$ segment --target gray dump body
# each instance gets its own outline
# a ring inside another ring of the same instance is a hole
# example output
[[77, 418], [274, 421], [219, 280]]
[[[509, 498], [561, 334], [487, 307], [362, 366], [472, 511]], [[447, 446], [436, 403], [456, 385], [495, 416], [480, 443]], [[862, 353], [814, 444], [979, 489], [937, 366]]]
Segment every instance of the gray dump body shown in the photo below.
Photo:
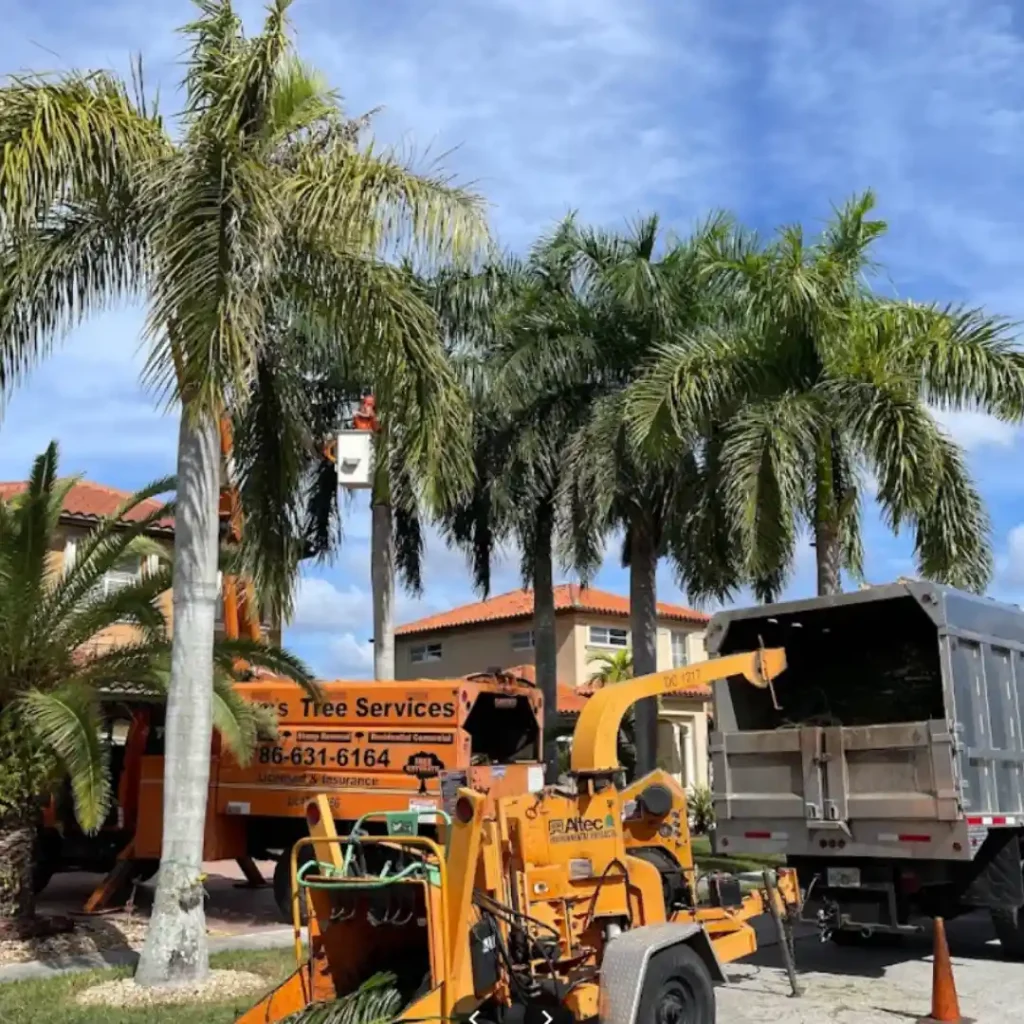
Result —
[[723, 612], [714, 617], [706, 635], [710, 654], [723, 655], [763, 646], [786, 648], [788, 667], [774, 685], [779, 711], [768, 693], [737, 679], [719, 681], [714, 688], [714, 730], [710, 739], [718, 845], [722, 852], [780, 852], [797, 854], [966, 859], [974, 855], [989, 827], [1024, 824], [1024, 610], [927, 583], [909, 581], [838, 596]]

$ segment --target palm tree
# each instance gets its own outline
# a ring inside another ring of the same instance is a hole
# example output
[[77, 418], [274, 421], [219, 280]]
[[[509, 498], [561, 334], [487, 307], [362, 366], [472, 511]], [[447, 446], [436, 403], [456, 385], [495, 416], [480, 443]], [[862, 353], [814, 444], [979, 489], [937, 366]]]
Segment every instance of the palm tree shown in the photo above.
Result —
[[501, 545], [511, 542], [519, 550], [523, 585], [532, 589], [536, 675], [545, 701], [545, 761], [550, 782], [558, 776], [557, 657], [554, 585], [557, 542], [572, 511], [559, 502], [568, 442], [582, 423], [595, 389], [594, 382], [579, 378], [549, 379], [550, 388], [537, 389], [533, 378], [544, 361], [562, 362], [551, 352], [570, 349], [582, 335], [579, 327], [586, 310], [577, 300], [570, 262], [561, 255], [562, 237], [573, 221], [569, 218], [533, 244], [524, 258], [497, 255], [475, 274], [447, 274], [426, 283], [425, 290], [440, 316], [455, 364], [473, 407], [472, 442], [475, 481], [471, 492], [443, 506], [442, 531], [450, 543], [468, 552], [477, 591], [489, 594], [492, 557]]
[[[140, 71], [134, 90], [110, 74], [98, 72], [14, 78], [0, 90], [0, 383], [6, 391], [51, 347], [54, 338], [115, 297], [147, 297], [148, 381], [180, 408], [172, 664], [166, 723], [166, 776], [162, 862], [151, 923], [135, 980], [145, 984], [202, 978], [208, 971], [201, 860], [209, 765], [218, 530], [219, 418], [245, 407], [261, 358], [291, 323], [310, 323], [341, 365], [356, 355], [372, 372], [382, 414], [414, 393], [422, 409], [416, 454], [429, 465], [442, 460], [446, 406], [412, 360], [434, 345], [436, 324], [423, 305], [412, 302], [391, 257], [410, 248], [424, 262], [471, 246], [483, 233], [479, 201], [436, 174], [415, 174], [390, 155], [357, 145], [357, 126], [343, 116], [337, 95], [294, 55], [285, 16], [291, 0], [271, 0], [262, 32], [247, 38], [229, 0], [196, 0], [198, 15], [184, 30], [191, 45], [183, 81], [185, 105], [173, 136], [144, 96]], [[286, 606], [288, 596], [263, 591], [264, 600]]]
[[627, 649], [611, 652], [594, 652], [587, 660], [598, 667], [590, 674], [589, 683], [601, 686], [612, 683], [620, 682], [633, 677], [633, 659], [631, 650]]
[[[656, 568], [660, 557], [670, 555], [681, 583], [693, 599], [727, 596], [737, 579], [736, 559], [720, 527], [710, 469], [714, 452], [693, 442], [658, 451], [641, 449], [630, 434], [626, 417], [628, 388], [659, 348], [673, 338], [713, 321], [721, 315], [721, 294], [707, 283], [703, 271], [708, 248], [731, 234], [728, 220], [715, 216], [684, 241], [660, 238], [658, 217], [647, 217], [622, 235], [578, 227], [566, 232], [562, 240], [564, 257], [571, 261], [589, 313], [591, 336], [573, 353], [574, 367], [548, 364], [535, 380], [545, 389], [551, 377], [572, 376], [601, 381], [600, 394], [570, 446], [564, 485], [575, 513], [571, 525], [574, 564], [584, 575], [596, 568], [608, 533], [620, 530], [624, 538], [622, 560], [630, 572], [630, 607], [634, 668], [638, 676], [656, 672], [657, 622]], [[656, 767], [658, 702], [647, 699], [636, 710], [639, 772], [643, 773]]]
[[[60, 778], [68, 778], [77, 822], [88, 833], [96, 831], [106, 818], [111, 798], [108, 752], [100, 739], [103, 696], [128, 690], [135, 699], [162, 699], [167, 693], [171, 647], [161, 599], [173, 582], [165, 548], [146, 532], [175, 511], [172, 503], [155, 505], [150, 499], [174, 488], [173, 479], [159, 480], [129, 497], [112, 517], [102, 521], [77, 543], [74, 560], [54, 572], [52, 560], [65, 499], [76, 479], [58, 479], [58, 449], [54, 442], [36, 459], [26, 487], [0, 503], [0, 924], [22, 932], [34, 927], [33, 855], [39, 815], [39, 800]], [[310, 676], [300, 661], [277, 648], [249, 641], [219, 642], [214, 649], [213, 722], [227, 748], [244, 764], [255, 750], [258, 728], [268, 725], [265, 710], [241, 697], [232, 685], [238, 658], [307, 684]], [[128, 557], [156, 555], [156, 568], [117, 590], [103, 591], [104, 575]], [[96, 642], [116, 623], [135, 627], [135, 638], [116, 647]]]
[[763, 248], [752, 238], [731, 239], [710, 256], [709, 274], [732, 298], [734, 315], [665, 345], [628, 399], [635, 436], [656, 447], [713, 430], [719, 447], [719, 485], [730, 522], [759, 597], [776, 597], [790, 574], [799, 528], [809, 526], [816, 552], [818, 593], [831, 594], [841, 590], [841, 569], [862, 577], [860, 507], [868, 473], [876, 480], [875, 497], [890, 528], [911, 527], [920, 574], [972, 590], [984, 589], [992, 568], [988, 516], [968, 474], [962, 450], [938, 425], [929, 407], [978, 409], [1014, 422], [1024, 414], [1024, 355], [1014, 346], [1006, 323], [979, 310], [936, 306], [879, 297], [865, 281], [872, 245], [885, 232], [885, 222], [869, 218], [875, 200], [869, 191], [844, 205], [816, 243], [807, 245], [799, 228], [787, 228]]

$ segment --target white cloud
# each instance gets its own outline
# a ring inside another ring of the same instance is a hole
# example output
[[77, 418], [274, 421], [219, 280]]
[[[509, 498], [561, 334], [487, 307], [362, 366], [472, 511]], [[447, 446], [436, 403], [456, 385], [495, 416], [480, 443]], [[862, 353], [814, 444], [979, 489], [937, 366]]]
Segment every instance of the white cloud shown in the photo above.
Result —
[[951, 411], [933, 411], [935, 418], [959, 444], [969, 451], [988, 446], [998, 448], [1010, 448], [1021, 435], [1020, 428], [1015, 425], [1000, 421], [984, 413], [973, 410]]
[[352, 630], [356, 624], [364, 622], [371, 611], [369, 590], [352, 585], [343, 590], [337, 587], [329, 581], [320, 577], [306, 576], [300, 582], [296, 599], [294, 616], [288, 627], [289, 633], [303, 634], [314, 633], [329, 633]]
[[332, 639], [329, 644], [322, 677], [328, 679], [362, 679], [372, 677], [373, 663], [373, 645], [350, 632]]

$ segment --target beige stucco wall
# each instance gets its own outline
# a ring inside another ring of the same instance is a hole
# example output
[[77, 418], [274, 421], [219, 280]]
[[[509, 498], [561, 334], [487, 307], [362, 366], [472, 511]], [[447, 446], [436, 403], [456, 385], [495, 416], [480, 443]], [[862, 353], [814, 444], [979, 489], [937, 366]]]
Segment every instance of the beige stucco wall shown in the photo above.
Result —
[[[101, 651], [140, 640], [140, 632], [132, 625], [118, 623], [99, 633], [83, 647], [88, 650]], [[75, 543], [79, 542], [87, 536], [89, 529], [65, 522], [54, 534], [53, 545], [50, 552], [50, 563], [53, 571], [58, 572], [63, 569], [69, 541]], [[170, 630], [173, 624], [172, 592], [168, 590], [160, 596], [159, 602]], [[279, 625], [267, 632], [269, 642], [279, 646], [281, 642], [281, 630]], [[165, 545], [170, 551], [171, 545], [168, 541]]]
[[[395, 673], [397, 679], [444, 678], [459, 676], [494, 668], [507, 668], [518, 665], [534, 663], [534, 650], [513, 650], [512, 634], [531, 629], [531, 620], [516, 620], [497, 623], [486, 623], [469, 626], [462, 629], [395, 637]], [[556, 622], [557, 666], [559, 680], [564, 681], [569, 678], [574, 658], [570, 623], [559, 616]], [[411, 651], [414, 647], [439, 642], [443, 647], [440, 661], [412, 663]]]

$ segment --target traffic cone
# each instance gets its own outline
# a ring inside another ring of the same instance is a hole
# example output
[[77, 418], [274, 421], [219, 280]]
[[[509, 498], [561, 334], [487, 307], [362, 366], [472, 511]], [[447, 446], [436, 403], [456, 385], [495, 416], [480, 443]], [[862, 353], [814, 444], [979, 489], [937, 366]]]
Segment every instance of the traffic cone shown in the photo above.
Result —
[[950, 956], [943, 919], [937, 916], [934, 920], [934, 939], [931, 1013], [929, 1017], [923, 1019], [927, 1022], [942, 1022], [942, 1024], [959, 1024], [962, 1020], [958, 1003]]

